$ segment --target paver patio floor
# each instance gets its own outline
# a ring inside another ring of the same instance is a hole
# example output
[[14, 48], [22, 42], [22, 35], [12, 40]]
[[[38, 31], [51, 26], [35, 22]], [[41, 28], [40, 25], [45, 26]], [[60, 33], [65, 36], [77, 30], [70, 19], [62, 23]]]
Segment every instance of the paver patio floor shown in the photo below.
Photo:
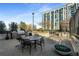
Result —
[[[0, 56], [30, 56], [29, 51], [27, 48], [25, 48], [23, 54], [20, 48], [15, 46], [19, 44], [19, 43], [16, 39], [12, 39], [10, 40], [0, 40]], [[57, 53], [56, 52], [54, 48], [54, 45], [57, 43], [54, 41], [49, 39], [45, 39], [45, 44], [42, 51], [41, 50], [40, 46], [37, 46], [37, 49], [33, 48], [32, 49], [31, 56], [61, 56]], [[71, 48], [72, 50], [72, 47], [69, 41], [63, 41], [63, 44], [65, 44]]]

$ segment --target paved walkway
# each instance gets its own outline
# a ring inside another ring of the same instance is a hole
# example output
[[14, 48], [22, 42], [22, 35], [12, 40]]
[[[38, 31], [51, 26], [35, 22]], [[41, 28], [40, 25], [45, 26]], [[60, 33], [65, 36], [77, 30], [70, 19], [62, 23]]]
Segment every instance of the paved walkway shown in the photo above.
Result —
[[[15, 39], [12, 40], [0, 40], [0, 56], [29, 56], [30, 54], [29, 55], [29, 51], [26, 47], [26, 50], [25, 48], [23, 54], [22, 51], [20, 47], [16, 47], [17, 43], [18, 44], [20, 43]], [[33, 48], [32, 49], [32, 54], [30, 55], [35, 56], [42, 56], [40, 55], [45, 56], [58, 56], [60, 55], [56, 53], [54, 49], [54, 46], [55, 42], [53, 40], [45, 39], [45, 46], [43, 47], [43, 51], [41, 51], [41, 47], [39, 46], [37, 46], [37, 49]]]

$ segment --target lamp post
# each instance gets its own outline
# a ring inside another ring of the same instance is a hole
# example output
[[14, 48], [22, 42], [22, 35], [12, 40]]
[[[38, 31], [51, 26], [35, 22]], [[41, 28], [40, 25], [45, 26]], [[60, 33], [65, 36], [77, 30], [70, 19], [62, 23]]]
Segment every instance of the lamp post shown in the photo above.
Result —
[[34, 13], [33, 11], [32, 16], [33, 23], [32, 26], [32, 32], [34, 29]]

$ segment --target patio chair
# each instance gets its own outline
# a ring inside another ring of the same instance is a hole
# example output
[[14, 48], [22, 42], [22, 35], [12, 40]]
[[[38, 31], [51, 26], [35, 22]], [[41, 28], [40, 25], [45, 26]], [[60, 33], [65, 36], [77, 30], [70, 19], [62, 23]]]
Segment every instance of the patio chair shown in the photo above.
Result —
[[29, 36], [32, 36], [32, 33], [29, 33]]
[[44, 37], [41, 37], [39, 41], [36, 42], [36, 44], [41, 46], [41, 50], [42, 50], [42, 46], [44, 46]]
[[21, 37], [19, 35], [16, 39], [18, 40], [20, 44], [17, 44], [16, 47], [21, 46], [22, 49], [22, 43], [23, 41]]
[[29, 47], [29, 50], [31, 56], [31, 44], [32, 44], [30, 40], [29, 39], [25, 39], [25, 40], [20, 37], [19, 37], [16, 39], [20, 42], [22, 51], [23, 54], [24, 49], [26, 46]]
[[12, 32], [10, 33], [11, 39], [13, 39], [13, 35]]
[[29, 46], [29, 51], [31, 56], [31, 49], [34, 43], [35, 42], [30, 41], [29, 39], [25, 39], [25, 41], [24, 39], [22, 44], [24, 49], [26, 45], [28, 48]]
[[18, 35], [16, 39], [20, 42], [22, 41], [22, 39], [20, 35]]
[[8, 34], [7, 32], [6, 39], [7, 41], [9, 38]]

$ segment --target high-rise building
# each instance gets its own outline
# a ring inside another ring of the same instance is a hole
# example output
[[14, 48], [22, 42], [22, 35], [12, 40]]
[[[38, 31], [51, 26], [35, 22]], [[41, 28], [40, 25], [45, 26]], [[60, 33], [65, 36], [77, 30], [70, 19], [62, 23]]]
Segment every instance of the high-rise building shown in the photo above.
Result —
[[44, 13], [43, 17], [44, 15], [43, 20], [44, 25], [43, 26], [45, 30], [50, 30], [50, 12], [45, 12], [47, 13]]
[[[65, 6], [57, 9], [55, 10], [50, 10], [43, 13], [43, 21], [44, 25], [43, 23], [43, 29], [48, 30], [60, 30], [60, 25], [61, 21], [65, 20], [69, 20], [71, 17], [72, 16], [73, 16], [76, 11], [76, 9], [78, 9], [79, 4], [77, 3], [68, 3], [66, 4], [65, 5]], [[49, 25], [49, 23], [50, 23], [50, 24]]]

